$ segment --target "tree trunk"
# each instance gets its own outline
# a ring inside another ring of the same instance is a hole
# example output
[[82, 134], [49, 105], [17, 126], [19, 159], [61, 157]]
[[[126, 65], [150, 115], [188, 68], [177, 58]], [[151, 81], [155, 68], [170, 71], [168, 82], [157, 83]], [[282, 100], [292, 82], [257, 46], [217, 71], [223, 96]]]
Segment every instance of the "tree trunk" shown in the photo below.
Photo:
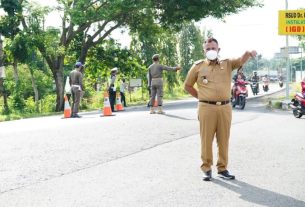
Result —
[[55, 111], [58, 112], [63, 110], [64, 108], [64, 77], [63, 68], [65, 55], [60, 55], [54, 58], [53, 58], [50, 56], [48, 56], [46, 50], [43, 48], [39, 48], [49, 67], [51, 71], [55, 82], [56, 90], [56, 96], [57, 94], [56, 101], [56, 106]]
[[0, 94], [4, 95], [3, 96], [4, 106], [4, 114], [8, 114], [9, 113], [9, 109], [7, 101], [7, 96], [4, 85], [4, 79], [0, 78]]
[[85, 47], [83, 47], [81, 51], [80, 58], [79, 56], [79, 61], [84, 64], [85, 64], [86, 59], [89, 48]]
[[57, 94], [56, 103], [56, 111], [58, 112], [63, 110], [64, 108], [64, 77], [63, 68], [64, 60], [64, 56], [58, 56], [57, 59], [55, 66], [56, 67], [51, 68], [55, 82], [56, 86], [56, 96]]
[[56, 87], [57, 98], [56, 101], [57, 102], [56, 105], [56, 111], [63, 111], [64, 107], [64, 76], [63, 71], [59, 71], [56, 73], [56, 77], [58, 77], [55, 79]]
[[[7, 101], [7, 96], [4, 84], [4, 78], [1, 78], [0, 76], [0, 96], [1, 94], [3, 95], [4, 105], [4, 113], [7, 114], [9, 113], [9, 109]], [[3, 66], [3, 41], [1, 39], [1, 33], [0, 35], [0, 66]]]
[[33, 89], [34, 93], [35, 104], [36, 108], [36, 112], [39, 112], [39, 94], [37, 86], [34, 78], [33, 71], [31, 68], [29, 68], [31, 79]]
[[18, 68], [17, 64], [18, 66], [18, 64], [16, 59], [14, 58], [13, 66], [14, 72], [14, 78], [16, 83], [19, 81]]

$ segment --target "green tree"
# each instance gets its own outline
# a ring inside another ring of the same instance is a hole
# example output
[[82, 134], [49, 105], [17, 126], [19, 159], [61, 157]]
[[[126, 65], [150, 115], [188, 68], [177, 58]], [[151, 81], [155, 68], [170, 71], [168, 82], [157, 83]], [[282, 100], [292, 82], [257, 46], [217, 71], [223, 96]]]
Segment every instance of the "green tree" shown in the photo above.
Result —
[[182, 68], [181, 73], [180, 73], [183, 80], [184, 80], [189, 70], [196, 60], [202, 59], [204, 57], [203, 50], [203, 46], [204, 38], [199, 28], [197, 28], [193, 22], [189, 23], [186, 23], [181, 31], [179, 39], [179, 43], [180, 59]]
[[[158, 43], [159, 53], [161, 56], [161, 63], [165, 65], [172, 66], [176, 66], [180, 63], [178, 63], [177, 42], [177, 38], [173, 32], [168, 31], [164, 31], [161, 36]], [[165, 76], [166, 83], [166, 87], [170, 93], [173, 93], [173, 90], [176, 84], [177, 86], [179, 82], [178, 83], [177, 73], [170, 72], [167, 72], [162, 75]]]
[[90, 82], [94, 85], [101, 82], [106, 83], [110, 75], [110, 69], [115, 67], [119, 68], [119, 76], [122, 78], [128, 78], [126, 79], [135, 78], [144, 78], [146, 74], [145, 69], [141, 63], [139, 57], [127, 49], [122, 49], [119, 44], [115, 43], [112, 39], [108, 41], [104, 41], [104, 43], [89, 51], [87, 61], [85, 73], [86, 79], [90, 79]]
[[[4, 8], [2, 9], [8, 14], [1, 18], [0, 25], [0, 33], [7, 38], [9, 38], [12, 42], [16, 36], [20, 31], [19, 27], [21, 22], [22, 12], [22, 6], [23, 0], [1, 0], [0, 8]], [[17, 60], [13, 55], [12, 58], [11, 63], [13, 64], [15, 81], [17, 85], [18, 83], [19, 78], [18, 74], [18, 70], [17, 66], [18, 62]]]
[[[59, 6], [57, 7], [62, 17], [61, 29], [57, 37], [57, 41], [52, 42], [58, 45], [55, 47], [56, 53], [48, 53], [48, 46], [46, 38], [49, 31], [44, 31], [40, 26], [35, 33], [38, 41], [36, 45], [46, 60], [53, 74], [56, 85], [57, 100], [56, 111], [63, 109], [64, 79], [64, 75], [63, 70], [67, 51], [72, 41], [76, 38], [78, 34], [83, 34], [81, 43], [81, 48], [78, 61], [85, 62], [89, 50], [101, 43], [116, 29], [127, 26], [133, 31], [138, 31], [156, 24], [164, 25], [168, 27], [172, 26], [177, 27], [184, 21], [197, 20], [209, 16], [213, 16], [221, 18], [225, 15], [237, 12], [242, 9], [251, 6], [257, 5], [257, 2], [252, 0], [228, 0], [215, 2], [198, 0], [194, 1], [185, 1], [175, 0], [171, 1], [155, 0], [144, 0], [140, 1], [128, 0], [76, 0], [58, 0]], [[28, 27], [29, 23], [24, 16], [22, 23], [24, 28]], [[31, 14], [34, 8], [32, 7], [26, 11]], [[37, 18], [37, 22], [43, 22], [43, 18]]]
[[198, 21], [203, 18], [211, 16], [221, 19], [226, 16], [232, 14], [236, 13], [248, 7], [261, 6], [260, 1], [252, 0], [217, 0], [209, 1], [197, 0], [189, 1], [173, 0], [169, 1], [159, 0], [154, 0], [154, 4], [155, 12], [158, 13], [158, 19], [161, 24], [168, 27], [172, 27], [172, 26], [180, 28], [182, 22], [193, 20]]
[[[172, 66], [178, 65], [177, 42], [176, 32], [174, 30], [161, 28], [160, 25], [152, 25], [151, 29], [145, 30], [141, 30], [137, 32], [132, 34], [132, 39], [131, 48], [134, 53], [139, 54], [141, 58], [143, 63], [146, 67], [146, 72], [149, 65], [152, 64], [152, 55], [158, 53], [160, 56], [160, 62], [165, 65]], [[164, 76], [167, 82], [166, 87], [171, 92], [176, 84], [178, 84], [178, 80], [176, 74], [177, 73], [163, 73]], [[143, 78], [147, 80], [147, 77]]]

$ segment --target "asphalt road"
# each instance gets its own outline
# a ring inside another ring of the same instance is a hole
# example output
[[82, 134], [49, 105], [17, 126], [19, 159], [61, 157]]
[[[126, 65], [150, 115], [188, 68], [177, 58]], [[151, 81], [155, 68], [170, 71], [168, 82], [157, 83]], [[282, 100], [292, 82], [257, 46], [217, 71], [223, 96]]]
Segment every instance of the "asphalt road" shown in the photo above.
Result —
[[[200, 167], [200, 142], [195, 100], [191, 99], [165, 103], [166, 115], [150, 115], [146, 107], [132, 107], [111, 117], [101, 117], [99, 112], [86, 114], [80, 119], [63, 119], [59, 116], [29, 119], [0, 123], [0, 207], [39, 207], [50, 206], [66, 207], [135, 206], [232, 206], [305, 207], [305, 169], [304, 165], [305, 151], [305, 141], [304, 130], [305, 118], [295, 119], [290, 111], [271, 110], [266, 107], [267, 98], [249, 98], [245, 110], [234, 109], [230, 143], [230, 158], [229, 171], [236, 175], [236, 181], [224, 181], [216, 176], [216, 168], [213, 167], [213, 182], [203, 182]], [[215, 163], [217, 155], [216, 142], [214, 145]]]

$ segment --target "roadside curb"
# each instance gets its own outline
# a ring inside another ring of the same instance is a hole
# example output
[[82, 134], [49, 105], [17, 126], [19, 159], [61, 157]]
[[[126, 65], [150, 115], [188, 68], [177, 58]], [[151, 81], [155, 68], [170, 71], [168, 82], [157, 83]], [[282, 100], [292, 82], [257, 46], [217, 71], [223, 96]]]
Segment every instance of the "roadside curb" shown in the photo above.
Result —
[[260, 95], [249, 97], [247, 97], [247, 100], [255, 99], [263, 97], [270, 95], [273, 95], [274, 94], [285, 90], [285, 86], [284, 88], [279, 88], [281, 89], [272, 92], [266, 93]]
[[[272, 92], [262, 94], [255, 96], [247, 97], [247, 100], [251, 100], [261, 98], [269, 95], [273, 95], [274, 94], [285, 90], [285, 87], [284, 87]], [[172, 105], [180, 102], [191, 101], [189, 102], [196, 100], [195, 98], [189, 97], [191, 98], [187, 98], [179, 100], [171, 100], [167, 102], [165, 102], [165, 105]], [[150, 109], [145, 105], [133, 105], [135, 106], [130, 106], [125, 108], [127, 112], [128, 111], [135, 109], [141, 109], [145, 108]], [[94, 110], [96, 111], [84, 112], [78, 113], [81, 115], [91, 115], [99, 113], [102, 113], [102, 110]], [[113, 113], [117, 113], [119, 112], [115, 112]]]

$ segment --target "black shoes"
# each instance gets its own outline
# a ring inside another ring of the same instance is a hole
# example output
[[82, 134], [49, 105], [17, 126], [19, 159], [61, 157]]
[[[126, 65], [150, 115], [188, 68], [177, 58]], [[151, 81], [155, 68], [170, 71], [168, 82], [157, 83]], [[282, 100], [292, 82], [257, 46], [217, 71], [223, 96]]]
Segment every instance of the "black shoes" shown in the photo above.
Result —
[[212, 177], [212, 171], [210, 170], [206, 172], [205, 171], [203, 177], [203, 181], [211, 181]]
[[71, 118], [81, 118], [81, 116], [77, 114], [73, 114], [75, 115], [71, 115]]
[[[225, 170], [221, 172], [218, 172], [218, 176], [224, 179], [233, 180], [235, 179], [235, 176], [230, 174], [228, 170]], [[205, 171], [203, 177], [203, 181], [211, 181], [212, 179], [212, 171], [210, 170], [206, 172]]]
[[232, 180], [235, 179], [235, 176], [228, 173], [230, 172], [227, 170], [225, 170], [221, 172], [218, 172], [219, 177], [223, 178], [224, 179], [228, 179]]

